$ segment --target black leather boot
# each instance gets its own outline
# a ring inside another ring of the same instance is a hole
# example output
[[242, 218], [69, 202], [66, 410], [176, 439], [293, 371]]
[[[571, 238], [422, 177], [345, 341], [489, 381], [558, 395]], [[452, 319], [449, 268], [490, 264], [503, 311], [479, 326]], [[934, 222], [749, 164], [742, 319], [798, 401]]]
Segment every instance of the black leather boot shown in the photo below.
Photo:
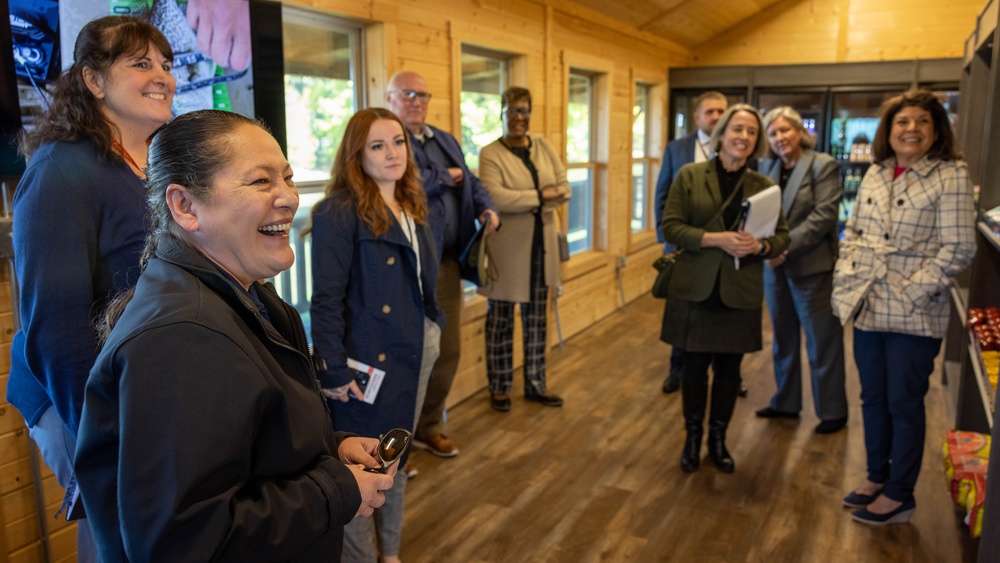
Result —
[[687, 434], [685, 445], [681, 455], [680, 462], [682, 470], [689, 473], [697, 470], [700, 465], [700, 450], [703, 434], [703, 421], [707, 401], [708, 389], [707, 381], [704, 377], [700, 378], [684, 377], [681, 387], [683, 412], [685, 420], [685, 427]]
[[700, 448], [703, 435], [703, 430], [700, 424], [697, 427], [687, 427], [687, 435], [684, 448], [682, 451], [680, 459], [680, 466], [684, 472], [690, 473], [698, 470], [700, 466]]
[[709, 421], [709, 429], [707, 445], [709, 455], [718, 469], [725, 473], [733, 473], [735, 468], [734, 462], [725, 445], [725, 436], [727, 423], [715, 420]]

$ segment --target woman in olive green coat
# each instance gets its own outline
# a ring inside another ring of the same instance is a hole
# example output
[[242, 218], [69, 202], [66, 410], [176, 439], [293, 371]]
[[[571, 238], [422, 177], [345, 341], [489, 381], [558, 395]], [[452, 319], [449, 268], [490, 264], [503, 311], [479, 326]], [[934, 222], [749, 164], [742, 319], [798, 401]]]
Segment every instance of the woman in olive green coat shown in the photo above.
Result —
[[[737, 227], [743, 200], [773, 185], [771, 179], [746, 168], [748, 161], [762, 155], [766, 149], [761, 116], [751, 105], [739, 104], [731, 107], [723, 114], [712, 133], [711, 142], [717, 156], [710, 161], [688, 165], [681, 169], [670, 190], [661, 226], [665, 240], [684, 250], [670, 280], [660, 340], [684, 350], [684, 370], [682, 376], [683, 406], [687, 439], [681, 458], [681, 468], [688, 473], [697, 470], [700, 464], [700, 449], [708, 390], [708, 367], [712, 365], [714, 374], [708, 440], [709, 455], [719, 470], [731, 474], [735, 465], [725, 445], [725, 434], [732, 414], [740, 384], [740, 363], [744, 353], [761, 350], [762, 344], [763, 260], [780, 255], [790, 243], [785, 217], [780, 216], [774, 236], [759, 239]], [[735, 190], [734, 195], [719, 215], [720, 208]]]

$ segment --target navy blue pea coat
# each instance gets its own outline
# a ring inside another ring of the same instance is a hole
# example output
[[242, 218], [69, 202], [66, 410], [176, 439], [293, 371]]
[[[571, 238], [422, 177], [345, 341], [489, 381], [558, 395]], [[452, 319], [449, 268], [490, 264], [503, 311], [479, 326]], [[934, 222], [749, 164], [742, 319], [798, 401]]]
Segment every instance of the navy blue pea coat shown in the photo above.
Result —
[[444, 317], [436, 300], [435, 293], [439, 261], [430, 228], [417, 223], [415, 231], [420, 251], [420, 284], [417, 277], [417, 256], [398, 222], [394, 222], [386, 234], [377, 237], [358, 216], [355, 205], [340, 195], [322, 201], [314, 207], [311, 248], [313, 289], [311, 308], [312, 335], [317, 375], [324, 389], [346, 385], [356, 375], [345, 363], [351, 358], [385, 371], [386, 375], [375, 403], [368, 404], [353, 398], [347, 402], [329, 401], [335, 429], [375, 437], [395, 427], [413, 429], [418, 381], [423, 351], [425, 316], [443, 327]]

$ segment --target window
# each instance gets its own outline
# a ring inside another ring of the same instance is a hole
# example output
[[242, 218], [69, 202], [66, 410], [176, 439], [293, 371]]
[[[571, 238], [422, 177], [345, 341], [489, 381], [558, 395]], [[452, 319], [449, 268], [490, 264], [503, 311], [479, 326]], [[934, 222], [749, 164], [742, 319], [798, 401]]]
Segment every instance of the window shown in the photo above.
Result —
[[594, 143], [594, 77], [576, 70], [572, 70], [569, 77], [569, 94], [567, 106], [567, 179], [571, 186], [572, 196], [568, 206], [567, 237], [571, 255], [593, 248], [595, 156]]
[[501, 118], [501, 95], [509, 84], [510, 57], [504, 54], [463, 44], [461, 57], [462, 77], [462, 88], [460, 96], [462, 139], [462, 148], [466, 164], [471, 170], [478, 170], [480, 148], [498, 139], [503, 133]]
[[648, 84], [636, 83], [634, 101], [632, 111], [633, 116], [632, 131], [632, 207], [630, 224], [632, 233], [638, 233], [650, 227], [649, 213], [655, 181], [654, 173], [659, 158], [653, 153], [654, 139], [654, 130], [650, 108], [652, 87]]
[[278, 294], [301, 313], [308, 336], [310, 328], [309, 307], [312, 292], [311, 265], [311, 239], [299, 237], [299, 233], [309, 220], [313, 206], [323, 198], [325, 183], [329, 178], [335, 154], [348, 120], [359, 108], [364, 81], [361, 77], [361, 28], [343, 20], [299, 9], [285, 7], [282, 14], [283, 20], [285, 80], [285, 98], [288, 156], [300, 194], [300, 206], [294, 218], [290, 238], [296, 257], [294, 267], [273, 279]]
[[288, 158], [294, 169], [297, 182], [323, 181], [328, 179], [336, 149], [348, 121], [359, 107], [361, 81], [358, 75], [360, 67], [360, 29], [333, 18], [286, 7], [283, 14], [286, 122], [289, 133], [288, 144]]

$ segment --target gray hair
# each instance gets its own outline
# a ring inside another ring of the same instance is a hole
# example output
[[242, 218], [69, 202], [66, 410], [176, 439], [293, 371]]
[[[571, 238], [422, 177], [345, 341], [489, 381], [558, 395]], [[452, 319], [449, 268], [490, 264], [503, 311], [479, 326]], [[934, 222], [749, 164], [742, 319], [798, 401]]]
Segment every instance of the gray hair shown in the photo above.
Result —
[[[766, 132], [770, 125], [779, 118], [784, 118], [796, 129], [801, 133], [801, 139], [800, 144], [803, 149], [813, 149], [816, 145], [816, 139], [805, 129], [801, 115], [789, 106], [779, 106], [767, 112], [763, 118], [763, 125], [765, 137], [766, 137]], [[768, 142], [767, 149], [767, 156], [774, 159], [777, 155], [771, 149]]]
[[763, 157], [767, 150], [767, 143], [765, 139], [765, 129], [763, 125], [763, 120], [758, 110], [751, 105], [742, 103], [730, 106], [722, 115], [713, 130], [710, 139], [710, 145], [718, 155], [721, 145], [721, 138], [724, 131], [734, 114], [740, 111], [748, 112], [753, 115], [757, 122], [758, 128], [758, 135], [755, 147], [748, 159], [754, 159]]

